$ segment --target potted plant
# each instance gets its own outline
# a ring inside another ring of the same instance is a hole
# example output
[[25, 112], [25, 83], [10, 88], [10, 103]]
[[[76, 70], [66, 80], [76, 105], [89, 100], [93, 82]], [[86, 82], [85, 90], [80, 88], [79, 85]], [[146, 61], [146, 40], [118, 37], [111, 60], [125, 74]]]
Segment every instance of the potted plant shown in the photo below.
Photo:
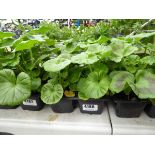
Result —
[[15, 41], [13, 45], [14, 51], [13, 49], [14, 53], [15, 53], [19, 55], [19, 60], [20, 60], [16, 66], [16, 72], [20, 72], [22, 71], [26, 73], [30, 76], [31, 80], [31, 92], [32, 90], [31, 96], [24, 101], [23, 102], [20, 106], [24, 109], [22, 110], [28, 110], [37, 111], [42, 109], [44, 105], [40, 98], [40, 90], [41, 84], [42, 70], [40, 66], [38, 65], [43, 62], [42, 61], [48, 57], [49, 57], [49, 52], [42, 49], [42, 47], [47, 45], [46, 40], [49, 39], [45, 36], [41, 35], [30, 35], [29, 33], [25, 33], [25, 34]]
[[[148, 102], [147, 98], [154, 98], [155, 96], [155, 94], [153, 88], [155, 80], [155, 75], [150, 69], [147, 69], [143, 70], [138, 70], [138, 71], [135, 76], [132, 74], [126, 71], [116, 71], [112, 72], [110, 76], [112, 79], [112, 81], [110, 85], [110, 90], [115, 93], [125, 92], [124, 93], [124, 95], [120, 94], [113, 97], [113, 100], [116, 104], [116, 115], [120, 117], [139, 117], [141, 113], [144, 109], [146, 105]], [[125, 94], [127, 94], [126, 96], [125, 98]]]
[[104, 104], [105, 106], [105, 101], [102, 97], [108, 92], [110, 81], [108, 75], [103, 71], [105, 70], [102, 70], [98, 71], [94, 71], [88, 74], [88, 77], [84, 78], [81, 78], [79, 82], [78, 83], [77, 90], [78, 88], [78, 93], [79, 101], [78, 99], [80, 110], [82, 113], [93, 114], [101, 114], [103, 110]]
[[[68, 72], [68, 68], [66, 69], [64, 68], [68, 67], [71, 62], [67, 54], [62, 54], [54, 58], [49, 60], [44, 63], [43, 66], [48, 75], [47, 78], [48, 80], [46, 84], [42, 87], [41, 92], [41, 98], [44, 103], [49, 104], [50, 104], [53, 111], [59, 113], [69, 113], [74, 111], [75, 105], [74, 107], [75, 102], [73, 98], [71, 98], [75, 96], [76, 95], [72, 92], [67, 90], [65, 90], [69, 85]], [[66, 97], [63, 95], [66, 94]]]
[[41, 98], [44, 103], [51, 105], [52, 110], [57, 113], [69, 113], [73, 112], [74, 108], [74, 103], [72, 99], [67, 99], [69, 98], [63, 97], [63, 95], [64, 91], [62, 85], [58, 83], [55, 83], [51, 80], [50, 80], [44, 85], [43, 86], [41, 90]]
[[20, 54], [18, 53], [13, 52], [13, 46], [15, 42], [14, 33], [6, 32], [0, 32], [0, 86], [0, 93], [1, 97], [0, 106], [1, 109], [13, 109], [18, 107], [23, 100], [28, 98], [30, 96], [31, 92], [31, 80], [28, 74], [25, 73], [21, 71], [17, 72], [16, 66], [19, 64], [19, 58]]
[[134, 75], [126, 71], [114, 71], [110, 73], [111, 80], [110, 89], [113, 94], [117, 93], [115, 94], [117, 95], [113, 95], [113, 102], [115, 103], [116, 107], [116, 115], [119, 117], [131, 118], [132, 117], [139, 117], [145, 106], [145, 103], [142, 103], [138, 98], [134, 92], [133, 90], [135, 90], [134, 83]]

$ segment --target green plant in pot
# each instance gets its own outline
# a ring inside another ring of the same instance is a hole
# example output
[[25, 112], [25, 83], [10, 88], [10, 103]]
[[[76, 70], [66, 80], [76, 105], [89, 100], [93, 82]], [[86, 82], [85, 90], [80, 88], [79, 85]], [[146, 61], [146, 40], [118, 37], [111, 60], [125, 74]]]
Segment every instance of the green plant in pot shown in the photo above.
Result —
[[106, 65], [105, 59], [110, 55], [110, 51], [109, 47], [105, 46], [106, 43], [109, 39], [102, 37], [98, 38], [100, 39], [94, 40], [86, 44], [87, 48], [80, 53], [79, 53], [72, 55], [71, 60], [72, 64], [80, 65], [79, 66], [80, 69], [81, 67], [82, 72], [81, 72], [79, 81], [77, 83], [78, 98], [79, 98], [78, 102], [79, 102], [80, 109], [82, 113], [97, 114], [101, 114], [103, 110], [104, 102], [105, 101], [101, 98], [108, 93], [108, 90], [110, 82], [109, 78], [107, 74], [108, 72], [108, 68]]
[[73, 44], [72, 40], [66, 40], [68, 41], [64, 41], [63, 46], [61, 46], [61, 54], [58, 56], [47, 61], [43, 64], [44, 69], [49, 73], [51, 79], [42, 87], [41, 93], [41, 97], [43, 101], [47, 104], [51, 104], [52, 105], [52, 109], [56, 112], [72, 112], [74, 107], [74, 102], [75, 100], [73, 98], [69, 99], [63, 97], [63, 95], [64, 94], [68, 97], [74, 97], [76, 93], [72, 92], [77, 90], [76, 86], [79, 79], [80, 78], [83, 67], [80, 67], [76, 61], [74, 61], [75, 56], [79, 57], [78, 59], [80, 59], [79, 54], [80, 55], [83, 52], [79, 53], [83, 48], [83, 51], [86, 47], [86, 44], [78, 43], [74, 42]]
[[100, 70], [95, 71], [90, 72], [86, 78], [80, 78], [80, 79], [77, 86], [78, 91], [79, 103], [80, 109], [82, 113], [97, 114], [101, 114], [103, 110], [104, 102], [104, 98], [102, 99], [107, 93], [109, 88], [110, 81], [109, 77], [105, 71], [105, 70]]
[[66, 54], [62, 54], [57, 57], [49, 60], [44, 63], [43, 66], [45, 70], [48, 74], [47, 83], [44, 85], [43, 86], [41, 90], [41, 98], [44, 103], [51, 105], [52, 108], [54, 112], [63, 113], [68, 113], [73, 111], [74, 110], [73, 101], [72, 99], [68, 99], [63, 97], [64, 92], [66, 87], [68, 87], [69, 83], [68, 75], [68, 71], [66, 68], [70, 65], [71, 61], [70, 60], [70, 56]]
[[31, 80], [28, 74], [21, 72], [17, 73], [16, 71], [16, 67], [19, 63], [20, 59], [19, 58], [20, 53], [14, 53], [13, 50], [13, 46], [15, 42], [15, 39], [13, 38], [14, 34], [9, 32], [0, 32], [0, 93], [1, 97], [0, 104], [0, 108], [5, 109], [10, 109], [15, 108], [31, 95]]
[[40, 98], [40, 91], [42, 80], [42, 75], [44, 72], [44, 70], [40, 67], [43, 62], [44, 59], [46, 59], [52, 55], [52, 51], [45, 50], [44, 47], [48, 45], [49, 46], [48, 42], [49, 40], [46, 36], [40, 35], [31, 35], [28, 33], [26, 33], [23, 35], [18, 39], [16, 41], [13, 46], [14, 48], [14, 53], [18, 54], [20, 59], [19, 63], [16, 66], [16, 71], [17, 73], [21, 72], [25, 72], [26, 73], [30, 76], [31, 80], [31, 85], [32, 85], [31, 89], [32, 93], [31, 97], [30, 97], [24, 101], [22, 105], [21, 105], [24, 110], [40, 110], [42, 109], [44, 104], [43, 103]]
[[115, 104], [116, 102], [116, 115], [120, 117], [138, 117], [143, 109], [144, 109], [145, 104], [142, 104], [138, 98], [135, 94], [133, 90], [135, 90], [134, 79], [134, 75], [126, 71], [114, 71], [110, 73], [111, 80], [110, 89], [113, 95], [112, 97], [114, 102]]
[[[143, 50], [139, 53], [138, 54], [141, 59], [140, 60], [138, 64], [140, 64], [141, 67], [140, 68], [141, 70], [143, 69], [143, 71], [138, 71], [140, 72], [139, 73], [137, 77], [142, 77], [140, 78], [136, 78], [142, 82], [140, 83], [139, 83], [138, 87], [143, 88], [141, 85], [145, 86], [144, 87], [144, 90], [139, 92], [142, 93], [143, 91], [146, 92], [138, 96], [141, 98], [145, 98], [149, 99], [147, 106], [145, 108], [146, 113], [151, 117], [155, 117], [154, 99], [155, 97], [153, 92], [155, 91], [152, 89], [154, 84], [154, 72], [155, 60], [154, 62], [155, 54], [155, 48], [153, 38], [155, 34], [154, 32], [152, 33], [144, 33], [133, 36], [131, 36], [130, 40], [131, 38], [132, 42], [134, 37], [134, 42], [135, 42], [141, 46]], [[145, 72], [144, 69], [146, 70]]]
[[152, 70], [148, 69], [144, 69], [146, 70], [138, 70], [136, 74], [135, 75], [130, 73], [126, 71], [114, 71], [110, 74], [111, 80], [110, 89], [114, 94], [117, 93], [117, 94], [113, 96], [113, 100], [116, 104], [116, 112], [117, 116], [122, 117], [139, 117], [141, 113], [145, 107], [148, 102], [147, 99], [149, 99], [154, 98], [155, 92], [154, 94], [154, 89], [155, 75]]
[[151, 117], [155, 118], [154, 113], [154, 108], [155, 110], [154, 104], [155, 92], [154, 88], [155, 84], [155, 74], [154, 70], [150, 69], [145, 69], [147, 70], [141, 70], [137, 73], [136, 78], [136, 86], [139, 92], [138, 91], [139, 98], [145, 99], [149, 99], [147, 106], [145, 108], [146, 113]]

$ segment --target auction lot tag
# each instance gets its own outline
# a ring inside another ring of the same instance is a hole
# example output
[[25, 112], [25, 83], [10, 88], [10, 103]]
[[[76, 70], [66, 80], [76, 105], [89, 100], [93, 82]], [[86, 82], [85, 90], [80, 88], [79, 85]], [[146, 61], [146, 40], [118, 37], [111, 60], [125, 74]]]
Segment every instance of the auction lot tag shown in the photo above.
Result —
[[37, 104], [36, 100], [28, 99], [25, 101], [23, 101], [23, 103], [24, 105], [37, 106]]
[[90, 104], [83, 104], [82, 107], [84, 111], [98, 111], [98, 105]]

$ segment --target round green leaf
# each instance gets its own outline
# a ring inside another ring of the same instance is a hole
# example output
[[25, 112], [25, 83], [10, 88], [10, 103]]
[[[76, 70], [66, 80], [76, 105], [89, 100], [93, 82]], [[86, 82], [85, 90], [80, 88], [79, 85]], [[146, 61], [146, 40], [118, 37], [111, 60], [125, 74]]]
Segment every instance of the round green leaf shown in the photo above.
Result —
[[96, 62], [98, 63], [94, 63], [91, 67], [96, 71], [101, 71], [102, 70], [106, 75], [108, 73], [109, 69], [106, 65], [100, 62]]
[[99, 60], [96, 54], [83, 52], [82, 53], [72, 56], [71, 61], [72, 63], [83, 64], [92, 64], [98, 61]]
[[0, 105], [7, 105], [12, 106], [20, 104], [23, 101], [28, 98], [31, 94], [31, 80], [29, 76], [25, 73], [23, 72], [18, 75], [16, 79], [16, 77], [13, 71], [9, 69], [4, 69], [0, 71]]
[[125, 41], [113, 38], [111, 41], [111, 44], [108, 46], [111, 47], [111, 52], [110, 59], [115, 62], [119, 62], [121, 61], [123, 57], [128, 56], [137, 51], [138, 49], [137, 47], [133, 46], [131, 46], [133, 45], [125, 42]]
[[41, 98], [44, 103], [49, 104], [54, 104], [58, 102], [59, 102], [63, 95], [63, 89], [61, 85], [60, 84], [56, 84], [49, 83], [45, 84], [42, 88], [41, 93]]
[[87, 78], [84, 79], [84, 78], [81, 79], [78, 84], [78, 91], [83, 95], [79, 95], [79, 97], [82, 96], [82, 97], [85, 96], [85, 98], [93, 98], [95, 99], [100, 98], [106, 94], [109, 88], [110, 82], [109, 77], [102, 71], [97, 71], [99, 72], [93, 71], [95, 72], [90, 73]]
[[146, 64], [151, 65], [155, 64], [155, 56], [147, 56], [143, 57], [140, 61], [142, 64]]
[[128, 38], [140, 40], [144, 38], [150, 37], [155, 35], [155, 32], [150, 32], [152, 33], [142, 33], [134, 35], [129, 35], [124, 38]]
[[81, 75], [81, 69], [79, 68], [73, 67], [75, 68], [71, 68], [69, 71], [69, 79], [70, 83], [74, 83], [78, 81]]
[[45, 70], [45, 71], [52, 72], [57, 72], [63, 69], [71, 63], [71, 61], [67, 58], [64, 57], [60, 55], [60, 56], [57, 57], [57, 58], [46, 61], [43, 65], [43, 66]]
[[133, 74], [130, 73], [126, 71], [115, 71], [111, 72], [110, 76], [112, 80], [111, 79], [110, 89], [113, 93], [114, 92], [118, 93], [126, 89], [129, 85], [134, 83], [134, 78]]
[[34, 44], [36, 44], [40, 41], [36, 40], [29, 40], [27, 41], [23, 41], [21, 42], [16, 46], [15, 51], [25, 50], [26, 49], [30, 49], [36, 45]]
[[136, 87], [138, 91], [138, 94], [139, 98], [153, 98], [151, 99], [155, 98], [155, 74], [149, 70], [139, 70], [136, 75]]
[[38, 90], [41, 85], [41, 79], [39, 78], [33, 78], [31, 79], [32, 83], [32, 90], [34, 91]]

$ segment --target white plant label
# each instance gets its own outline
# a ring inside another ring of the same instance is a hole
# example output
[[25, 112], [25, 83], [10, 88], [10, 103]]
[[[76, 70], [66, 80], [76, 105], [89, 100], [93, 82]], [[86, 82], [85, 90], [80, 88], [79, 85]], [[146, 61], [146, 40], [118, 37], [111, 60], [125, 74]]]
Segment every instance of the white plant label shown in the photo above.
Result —
[[37, 106], [37, 104], [36, 100], [28, 99], [25, 101], [23, 101], [23, 103], [24, 105]]
[[84, 111], [98, 111], [98, 105], [90, 104], [83, 104], [82, 107]]

